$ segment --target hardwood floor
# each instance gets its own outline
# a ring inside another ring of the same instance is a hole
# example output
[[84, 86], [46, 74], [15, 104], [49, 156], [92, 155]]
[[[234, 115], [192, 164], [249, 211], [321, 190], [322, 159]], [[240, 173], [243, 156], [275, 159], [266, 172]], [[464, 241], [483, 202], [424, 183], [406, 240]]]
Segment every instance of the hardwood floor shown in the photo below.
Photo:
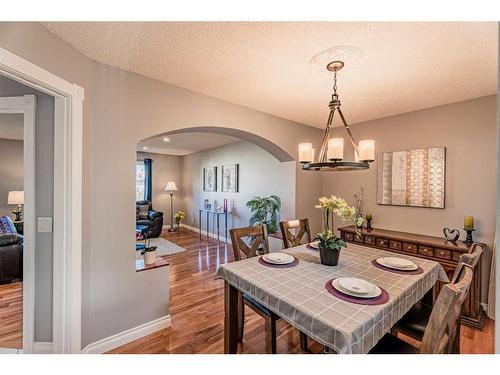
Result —
[[[167, 257], [170, 264], [170, 313], [172, 321], [172, 327], [147, 336], [110, 351], [112, 353], [223, 353], [223, 330], [224, 316], [223, 297], [224, 285], [222, 280], [215, 280], [213, 276], [219, 265], [233, 260], [232, 251], [230, 247], [213, 239], [200, 238], [198, 234], [182, 229], [180, 233], [163, 233], [163, 237], [187, 249], [186, 252]], [[466, 327], [462, 328], [461, 347], [462, 353], [494, 353], [494, 322], [488, 319], [482, 332]], [[245, 336], [243, 344], [239, 348], [240, 353], [265, 353], [263, 319], [248, 308], [245, 323]], [[278, 353], [300, 353], [298, 332], [282, 320], [278, 322], [277, 345]], [[309, 345], [312, 352], [319, 353], [323, 350], [322, 346], [314, 342]]]
[[0, 285], [0, 348], [7, 348], [22, 349], [22, 316], [23, 312], [22, 293], [22, 282], [19, 282], [10, 284]]

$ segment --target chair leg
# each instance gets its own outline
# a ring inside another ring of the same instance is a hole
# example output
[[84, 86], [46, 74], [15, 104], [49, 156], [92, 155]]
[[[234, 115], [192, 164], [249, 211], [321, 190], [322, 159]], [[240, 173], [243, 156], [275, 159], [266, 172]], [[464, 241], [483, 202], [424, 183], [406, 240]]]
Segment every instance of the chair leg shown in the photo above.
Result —
[[239, 292], [238, 301], [238, 338], [237, 342], [242, 344], [243, 340], [244, 330], [245, 310], [245, 305], [242, 298], [242, 294], [240, 293]]
[[460, 354], [460, 353], [461, 325], [460, 320], [458, 320], [456, 325], [455, 334], [453, 338], [453, 341], [451, 351], [452, 354]]
[[266, 317], [265, 320], [265, 333], [266, 341], [265, 339], [266, 353], [269, 354], [276, 354], [277, 351], [276, 346], [276, 319], [272, 317]]
[[307, 335], [302, 332], [299, 331], [300, 341], [300, 347], [303, 352], [309, 352], [308, 345], [308, 339]]

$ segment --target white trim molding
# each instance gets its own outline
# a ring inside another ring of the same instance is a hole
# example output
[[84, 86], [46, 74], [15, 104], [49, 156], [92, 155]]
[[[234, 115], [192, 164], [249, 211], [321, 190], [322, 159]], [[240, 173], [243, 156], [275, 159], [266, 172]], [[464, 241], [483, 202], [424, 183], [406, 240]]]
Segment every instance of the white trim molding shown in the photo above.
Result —
[[88, 354], [101, 354], [128, 343], [161, 330], [165, 329], [171, 326], [171, 319], [170, 314], [122, 332], [100, 340], [90, 344], [83, 349], [81, 353]]
[[[32, 353], [35, 354], [52, 354], [53, 352], [53, 343], [51, 342], [34, 342], [33, 344]], [[23, 352], [24, 354], [24, 349]]]
[[[84, 89], [59, 77], [0, 47], [0, 74], [23, 84], [55, 97], [54, 163], [54, 243], [53, 256], [54, 260], [53, 275], [53, 353], [81, 353], [81, 259], [82, 237], [82, 139]], [[23, 348], [25, 352], [29, 352], [29, 348]]]
[[23, 232], [24, 236], [23, 249], [23, 351], [30, 354], [33, 350], [34, 337], [35, 275], [35, 129], [36, 107], [36, 96], [32, 95], [23, 95], [25, 96], [5, 97], [0, 97], [0, 113], [17, 113], [23, 115], [23, 147], [24, 181], [23, 185], [24, 195], [24, 227]]
[[[183, 223], [181, 223], [180, 226], [181, 227], [189, 230], [196, 233], [200, 233], [200, 229], [195, 227], [193, 227]], [[228, 239], [224, 236], [220, 235], [219, 237], [219, 241], [226, 243], [230, 243], [230, 239]], [[218, 234], [209, 232], [208, 235], [208, 237], [215, 239], [217, 239], [217, 235]], [[201, 235], [203, 236], [207, 236], [207, 231], [202, 229], [201, 231]]]

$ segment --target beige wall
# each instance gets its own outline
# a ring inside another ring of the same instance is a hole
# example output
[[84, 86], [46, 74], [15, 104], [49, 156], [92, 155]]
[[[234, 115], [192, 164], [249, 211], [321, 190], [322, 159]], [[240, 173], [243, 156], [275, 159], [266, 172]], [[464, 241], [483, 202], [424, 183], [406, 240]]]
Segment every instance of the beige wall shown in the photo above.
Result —
[[[19, 96], [29, 94], [35, 95], [37, 100], [35, 126], [35, 216], [53, 217], [53, 158], [54, 142], [53, 138], [54, 130], [54, 99], [48, 95], [4, 77], [0, 76], [0, 96]], [[36, 233], [35, 244], [35, 341], [50, 341], [52, 337], [52, 276], [53, 254], [53, 238], [52, 233]], [[54, 225], [58, 225], [57, 218], [54, 218]]]
[[[184, 196], [183, 203], [187, 215], [185, 223], [194, 227], [198, 227], [198, 208], [202, 207], [202, 201], [207, 198], [212, 202], [216, 200], [222, 203], [224, 198], [234, 199], [233, 216], [233, 223], [229, 222], [228, 227], [241, 227], [249, 225], [250, 211], [246, 206], [246, 202], [256, 196], [269, 196], [273, 194], [278, 196], [282, 199], [281, 219], [292, 219], [295, 215], [295, 162], [281, 162], [258, 146], [245, 142], [235, 143], [188, 155], [182, 157], [183, 183]], [[225, 164], [239, 164], [239, 192], [235, 193], [221, 192], [221, 167]], [[203, 192], [202, 168], [217, 166], [217, 192]], [[204, 231], [206, 223], [205, 217], [202, 218]], [[221, 223], [221, 234], [223, 228]]]
[[[384, 206], [376, 204], [377, 180], [377, 161], [366, 171], [325, 174], [323, 181], [323, 194], [334, 194], [345, 198], [353, 204], [353, 195], [362, 185], [365, 189], [365, 212], [372, 212], [374, 216], [374, 227], [441, 236], [443, 227], [463, 229], [463, 215], [474, 215], [476, 230], [474, 238], [491, 246], [494, 240], [496, 219], [496, 183], [497, 167], [495, 158], [497, 147], [497, 110], [496, 95], [399, 115], [354, 125], [352, 131], [358, 139], [375, 139], [377, 153], [427, 147], [446, 146], [446, 174], [445, 209], [437, 209], [410, 207]], [[483, 300], [485, 300], [490, 260], [490, 249], [483, 259]], [[334, 134], [345, 137], [345, 131], [336, 129]]]
[[[180, 129], [208, 126], [253, 133], [295, 158], [299, 141], [319, 141], [322, 131], [317, 129], [186, 90], [92, 61], [81, 54], [37, 23], [4, 23], [0, 24], [0, 46], [65, 79], [85, 88], [83, 146], [84, 159], [83, 186], [82, 322], [82, 347], [96, 341], [168, 314], [168, 269], [135, 273], [134, 238], [135, 218], [135, 178], [136, 144], [141, 140], [150, 136]], [[296, 208], [298, 216], [313, 216], [314, 199], [321, 193], [321, 175], [306, 175], [301, 172], [297, 174], [296, 188], [297, 196]], [[51, 322], [45, 319], [44, 326], [51, 327]]]
[[[5, 23], [0, 23], [0, 46], [65, 79], [85, 88], [83, 147], [84, 158], [83, 187], [82, 324], [82, 346], [168, 314], [168, 272], [160, 270], [136, 273], [134, 265], [135, 182], [136, 143], [150, 136], [176, 130], [206, 126], [250, 132], [272, 143], [295, 158], [297, 154], [297, 143], [309, 141], [318, 144], [322, 134], [320, 130], [196, 93], [94, 62], [82, 55], [37, 23]], [[460, 217], [472, 207], [481, 206], [481, 210], [492, 211], [496, 201], [489, 199], [490, 186], [476, 177], [479, 173], [483, 178], [486, 174], [473, 169], [469, 175], [476, 188], [459, 188], [461, 200], [457, 200], [457, 188], [449, 185], [448, 198], [453, 198], [448, 208], [457, 214], [442, 220], [436, 217], [441, 214], [422, 209], [388, 208], [373, 209], [376, 218], [375, 225], [392, 225], [403, 230], [407, 219], [419, 223], [416, 231], [439, 234], [439, 229], [445, 225], [460, 225]], [[336, 174], [326, 177], [323, 185], [321, 173], [302, 172], [297, 164], [296, 197], [296, 216], [311, 217], [313, 228], [319, 228], [319, 215], [313, 207], [319, 195], [331, 191], [349, 197], [354, 191], [349, 187], [376, 180], [373, 170], [346, 175]], [[472, 158], [465, 165], [480, 165], [487, 171], [493, 163], [494, 150], [489, 144], [477, 146], [480, 132], [486, 130], [484, 120], [494, 115], [476, 110], [471, 113], [457, 107], [453, 119], [462, 125], [466, 120], [469, 126], [466, 131], [476, 148], [472, 149], [469, 143], [463, 140], [454, 145], [455, 155], [461, 153]], [[378, 150], [422, 145], [407, 134], [409, 129], [400, 124], [404, 121], [396, 117], [370, 122], [372, 126], [356, 126], [354, 130], [358, 137], [374, 136], [376, 128], [382, 130], [389, 123], [392, 129], [387, 138], [376, 137]], [[416, 137], [427, 144], [432, 140], [428, 135], [438, 131], [443, 141], [451, 134], [438, 129], [441, 123], [449, 123], [451, 114], [436, 114], [433, 122], [420, 120], [429, 118], [417, 112], [407, 115]], [[491, 237], [494, 215], [478, 214], [479, 238]], [[464, 167], [456, 162], [449, 165], [457, 176]], [[37, 322], [45, 327], [52, 327], [48, 319]], [[440, 109], [430, 109], [431, 113], [440, 113]], [[418, 215], [415, 210], [430, 213]], [[50, 302], [51, 295], [43, 295]], [[482, 161], [476, 155], [486, 156]], [[45, 281], [50, 283], [50, 274]], [[392, 219], [394, 214], [399, 220]]]
[[[23, 190], [23, 176], [24, 171], [23, 164], [23, 140], [0, 139], [0, 216], [9, 216], [13, 218], [12, 210], [16, 207], [15, 206], [7, 205], [8, 197], [8, 192], [14, 190]], [[2, 116], [0, 114], [0, 121]]]
[[137, 160], [144, 160], [145, 158], [149, 158], [153, 160], [152, 165], [153, 188], [152, 199], [153, 208], [164, 213], [164, 225], [170, 224], [170, 196], [169, 192], [165, 191], [165, 187], [169, 181], [174, 181], [179, 190], [174, 193], [173, 202], [173, 211], [174, 213], [182, 208], [182, 201], [180, 198], [183, 192], [182, 179], [182, 157], [180, 156], [167, 155], [155, 153], [137, 152]]

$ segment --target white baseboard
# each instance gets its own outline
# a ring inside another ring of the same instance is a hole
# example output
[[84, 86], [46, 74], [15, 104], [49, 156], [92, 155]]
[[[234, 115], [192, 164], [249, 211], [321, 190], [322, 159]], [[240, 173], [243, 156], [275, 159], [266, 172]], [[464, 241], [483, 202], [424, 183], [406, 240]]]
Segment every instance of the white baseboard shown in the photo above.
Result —
[[36, 340], [33, 344], [32, 350], [33, 354], [52, 354], [53, 352], [53, 343], [51, 342], [36, 342]]
[[[179, 225], [183, 228], [187, 229], [196, 233], [200, 233], [200, 232], [199, 228], [190, 226], [186, 224], [182, 223]], [[229, 241], [225, 236], [221, 235], [219, 237], [219, 241], [226, 243], [229, 243]], [[210, 238], [217, 239], [217, 234], [215, 233], [211, 233], [212, 232], [208, 233], [208, 235]], [[207, 236], [207, 232], [206, 231], [202, 229], [201, 232], [202, 236]], [[223, 232], [221, 231], [221, 233], [225, 233]]]
[[128, 343], [153, 333], [171, 326], [171, 320], [170, 315], [165, 316], [138, 326], [87, 345], [81, 352], [85, 354], [101, 354]]

